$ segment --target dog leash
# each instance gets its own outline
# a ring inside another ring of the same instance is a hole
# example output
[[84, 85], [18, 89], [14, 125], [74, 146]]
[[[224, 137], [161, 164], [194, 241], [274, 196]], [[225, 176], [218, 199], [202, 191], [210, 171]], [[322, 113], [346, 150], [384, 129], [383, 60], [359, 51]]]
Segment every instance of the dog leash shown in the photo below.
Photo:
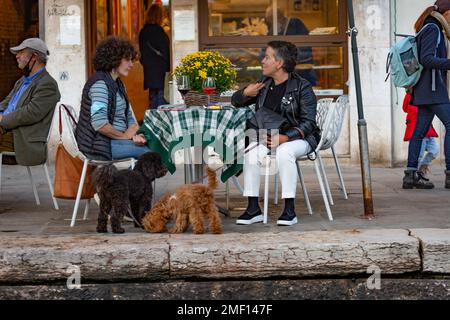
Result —
[[143, 225], [139, 222], [137, 220], [131, 210], [130, 206], [128, 206], [128, 212], [130, 216], [133, 220], [135, 224], [136, 224], [142, 229], [144, 229]]

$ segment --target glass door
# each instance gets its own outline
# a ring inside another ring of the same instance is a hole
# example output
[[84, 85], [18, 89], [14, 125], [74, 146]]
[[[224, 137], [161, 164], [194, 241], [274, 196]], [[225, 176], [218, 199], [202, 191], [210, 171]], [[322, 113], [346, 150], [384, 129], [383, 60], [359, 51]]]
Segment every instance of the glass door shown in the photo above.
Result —
[[[131, 40], [137, 49], [139, 49], [139, 33], [144, 24], [145, 11], [153, 2], [148, 0], [100, 0], [90, 1], [86, 0], [86, 4], [88, 15], [88, 38], [87, 53], [88, 61], [92, 61], [92, 57], [96, 46], [103, 39], [110, 35], [114, 35], [126, 38]], [[143, 82], [144, 80], [143, 67], [137, 59], [128, 77], [122, 79], [127, 89], [128, 95], [137, 119], [142, 122], [145, 112], [149, 105], [148, 91], [144, 89]], [[169, 11], [169, 1], [162, 1], [167, 13]], [[88, 67], [88, 74], [92, 75], [94, 71], [91, 64]]]

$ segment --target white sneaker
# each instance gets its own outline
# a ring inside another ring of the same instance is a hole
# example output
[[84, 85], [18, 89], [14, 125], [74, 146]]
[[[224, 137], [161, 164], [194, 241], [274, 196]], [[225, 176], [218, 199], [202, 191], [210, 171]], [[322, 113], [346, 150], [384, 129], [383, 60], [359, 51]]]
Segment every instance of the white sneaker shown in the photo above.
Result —
[[282, 226], [290, 226], [294, 225], [298, 223], [298, 219], [295, 217], [294, 219], [290, 220], [279, 220], [277, 221], [277, 225]]
[[251, 225], [251, 224], [263, 222], [263, 214], [259, 211], [254, 214], [250, 214], [246, 211], [236, 220], [236, 224], [241, 225]]
[[287, 212], [283, 212], [281, 216], [279, 217], [277, 221], [277, 225], [282, 226], [289, 226], [294, 225], [298, 223], [298, 220], [295, 214], [294, 212], [294, 214]]

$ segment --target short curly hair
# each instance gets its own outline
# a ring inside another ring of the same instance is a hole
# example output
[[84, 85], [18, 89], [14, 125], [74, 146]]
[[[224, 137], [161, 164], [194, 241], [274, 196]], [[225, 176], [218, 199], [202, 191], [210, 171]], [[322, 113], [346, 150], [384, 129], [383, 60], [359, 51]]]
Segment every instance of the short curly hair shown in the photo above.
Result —
[[298, 55], [297, 47], [292, 43], [284, 41], [272, 41], [266, 44], [274, 50], [276, 55], [276, 60], [283, 60], [284, 63], [282, 68], [288, 73], [292, 73], [295, 69], [297, 62], [297, 53]]
[[123, 58], [132, 60], [136, 60], [137, 53], [136, 49], [130, 41], [126, 39], [113, 36], [110, 36], [100, 42], [96, 48], [93, 59], [93, 66], [96, 71], [100, 71], [111, 72], [115, 68], [116, 68], [120, 65]]

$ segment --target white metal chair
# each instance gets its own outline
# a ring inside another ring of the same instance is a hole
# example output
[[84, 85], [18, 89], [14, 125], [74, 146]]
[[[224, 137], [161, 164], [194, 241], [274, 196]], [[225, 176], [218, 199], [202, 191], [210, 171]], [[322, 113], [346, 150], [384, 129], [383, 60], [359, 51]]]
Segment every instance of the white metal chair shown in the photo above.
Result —
[[[269, 155], [265, 157], [265, 168], [264, 193], [263, 220], [263, 223], [266, 224], [268, 223], [268, 214], [269, 192], [269, 184], [270, 170], [271, 162], [276, 160], [274, 155]], [[300, 167], [298, 163], [296, 163], [297, 169], [297, 173], [299, 177], [302, 190], [309, 214], [312, 215], [312, 209], [310, 203], [308, 193], [305, 184], [303, 175]], [[278, 173], [274, 177], [275, 181], [274, 200], [274, 204], [277, 205], [278, 203], [279, 181], [279, 177]]]
[[[323, 151], [331, 148], [342, 191], [345, 199], [348, 199], [348, 197], [343, 178], [341, 169], [335, 150], [334, 146], [338, 139], [342, 130], [346, 110], [349, 103], [347, 94], [338, 98], [335, 103], [332, 103], [332, 99], [323, 99], [328, 104], [328, 108], [334, 109], [333, 117], [331, 118], [327, 134], [323, 139], [323, 144], [320, 150]], [[318, 152], [317, 154], [324, 183], [330, 205], [334, 205], [334, 201], [331, 192], [324, 164], [322, 158]], [[319, 112], [318, 108], [318, 117], [317, 122], [319, 127], [324, 126], [322, 113], [323, 109]]]
[[[73, 107], [66, 105], [67, 109], [63, 108], [62, 120], [63, 130], [62, 142], [67, 151], [74, 157], [79, 157], [83, 162], [83, 167], [78, 190], [70, 226], [74, 227], [75, 225], [83, 188], [86, 177], [87, 171], [89, 165], [95, 166], [102, 165], [122, 163], [128, 162], [130, 166], [134, 166], [135, 159], [131, 158], [113, 161], [103, 161], [88, 159], [79, 149], [76, 141], [74, 132], [77, 124], [72, 120], [77, 120], [78, 118], [77, 114]], [[85, 208], [83, 220], [87, 220], [89, 209], [91, 199], [88, 199]], [[67, 114], [70, 112], [74, 119]]]
[[[47, 162], [46, 161], [43, 165], [44, 171], [46, 178], [50, 191], [55, 209], [59, 211], [59, 207], [56, 198], [52, 195], [54, 194], [53, 187], [48, 168]], [[33, 192], [37, 206], [41, 204], [36, 185], [33, 178], [30, 166], [26, 166], [28, 174], [32, 187]], [[15, 152], [0, 152], [0, 197], [1, 195], [1, 188], [2, 168], [3, 155], [10, 156], [14, 156], [15, 158]], [[48, 143], [52, 129], [52, 125], [47, 136], [47, 143]]]
[[[348, 95], [341, 95], [336, 101], [332, 106], [332, 107], [336, 109], [334, 116], [330, 125], [330, 132], [329, 136], [322, 146], [321, 150], [326, 150], [331, 148], [332, 153], [334, 160], [342, 191], [345, 199], [348, 199], [348, 195], [346, 189], [340, 165], [338, 159], [335, 149], [334, 145], [338, 140], [340, 136], [342, 130], [346, 112], [349, 106], [349, 102]], [[325, 172], [324, 166], [321, 171]], [[328, 186], [328, 182], [329, 181], [325, 180], [325, 181]], [[329, 185], [326, 189], [329, 190]], [[331, 198], [331, 192], [330, 195]]]
[[[321, 138], [315, 151], [311, 154], [316, 153], [314, 160], [316, 175], [317, 175], [327, 214], [330, 221], [334, 220], [333, 219], [330, 207], [329, 197], [329, 193], [326, 187], [327, 183], [324, 182], [326, 178], [323, 168], [322, 160], [320, 156], [320, 151], [325, 141], [330, 140], [331, 135], [330, 130], [332, 127], [331, 123], [335, 115], [336, 109], [329, 107], [334, 100], [330, 98], [319, 99], [317, 106], [317, 111], [316, 122], [321, 131]], [[270, 162], [274, 156], [266, 156], [265, 188], [264, 195], [264, 208], [263, 212], [264, 218], [264, 223], [267, 223], [269, 192], [269, 172]], [[309, 160], [308, 155], [297, 159], [297, 171], [305, 200], [309, 214], [312, 214], [312, 210], [307, 190], [304, 182], [304, 178], [298, 161]], [[275, 204], [278, 204], [278, 173], [275, 177]]]

